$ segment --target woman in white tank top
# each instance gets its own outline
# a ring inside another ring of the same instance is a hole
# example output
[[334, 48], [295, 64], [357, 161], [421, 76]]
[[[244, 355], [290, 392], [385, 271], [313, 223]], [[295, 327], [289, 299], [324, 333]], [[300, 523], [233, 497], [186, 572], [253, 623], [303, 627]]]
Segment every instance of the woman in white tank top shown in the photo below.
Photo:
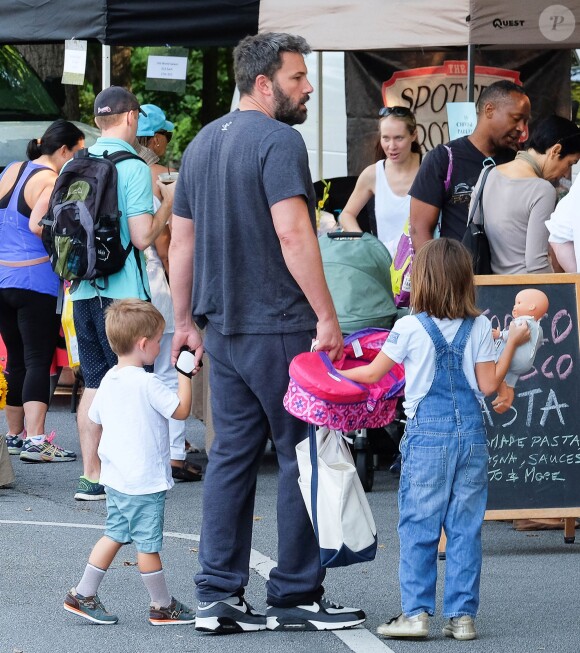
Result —
[[370, 199], [374, 195], [378, 238], [382, 241], [393, 257], [405, 223], [409, 216], [410, 200], [408, 193], [419, 167], [421, 159], [420, 147], [417, 141], [417, 128], [415, 118], [410, 108], [399, 106], [381, 108], [380, 113], [379, 132], [380, 138], [379, 147], [386, 157], [367, 167], [360, 175], [354, 190], [340, 216], [340, 224], [345, 231], [362, 231], [357, 221], [357, 216]]

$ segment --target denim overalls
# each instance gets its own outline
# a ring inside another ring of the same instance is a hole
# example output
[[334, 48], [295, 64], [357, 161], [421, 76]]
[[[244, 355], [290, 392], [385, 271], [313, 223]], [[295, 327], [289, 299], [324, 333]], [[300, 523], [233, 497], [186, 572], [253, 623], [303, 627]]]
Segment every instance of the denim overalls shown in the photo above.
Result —
[[488, 454], [481, 406], [462, 369], [463, 354], [474, 322], [472, 317], [463, 321], [452, 343], [447, 343], [437, 326], [425, 312], [416, 316], [431, 338], [435, 347], [435, 375], [430, 389], [420, 402], [414, 417], [407, 420], [406, 431], [401, 443], [402, 465], [399, 492], [400, 581], [403, 614], [410, 617], [425, 611], [433, 616], [435, 607], [438, 544], [443, 526], [447, 536], [443, 614], [447, 618], [463, 615], [475, 616], [478, 610], [480, 577], [482, 559], [481, 530], [487, 499], [487, 472]]

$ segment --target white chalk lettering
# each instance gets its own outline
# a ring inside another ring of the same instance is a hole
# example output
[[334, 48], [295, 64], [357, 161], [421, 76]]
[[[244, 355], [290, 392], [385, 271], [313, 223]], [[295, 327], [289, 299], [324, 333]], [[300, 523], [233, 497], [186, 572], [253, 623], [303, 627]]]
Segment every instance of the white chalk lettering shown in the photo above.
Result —
[[532, 420], [532, 416], [534, 401], [534, 396], [543, 392], [539, 387], [531, 390], [520, 393], [518, 393], [518, 397], [528, 397], [528, 404], [526, 420], [526, 425], [527, 427], [531, 426]]
[[558, 403], [558, 401], [554, 390], [550, 388], [548, 398], [545, 405], [542, 409], [543, 414], [540, 420], [540, 425], [545, 426], [549, 412], [555, 410], [558, 416], [560, 424], [564, 425], [565, 423], [564, 418], [562, 414], [561, 408], [567, 408], [570, 406], [565, 403]]

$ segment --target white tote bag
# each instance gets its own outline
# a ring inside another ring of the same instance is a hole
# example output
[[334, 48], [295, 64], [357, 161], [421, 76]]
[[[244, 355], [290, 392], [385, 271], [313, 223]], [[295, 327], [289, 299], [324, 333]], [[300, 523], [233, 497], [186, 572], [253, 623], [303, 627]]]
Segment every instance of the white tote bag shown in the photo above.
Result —
[[376, 526], [363, 488], [357, 473], [351, 452], [340, 431], [334, 431], [324, 427], [317, 429], [310, 424], [308, 438], [298, 444], [296, 450], [300, 475], [298, 481], [320, 548], [321, 563], [323, 567], [336, 567], [374, 560], [377, 544]]

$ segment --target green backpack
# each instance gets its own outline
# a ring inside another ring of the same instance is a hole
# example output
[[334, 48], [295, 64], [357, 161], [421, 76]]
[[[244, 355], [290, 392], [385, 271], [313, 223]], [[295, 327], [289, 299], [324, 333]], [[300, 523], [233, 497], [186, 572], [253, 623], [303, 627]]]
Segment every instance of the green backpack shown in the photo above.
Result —
[[397, 316], [397, 309], [394, 302], [390, 277], [391, 257], [386, 247], [374, 236], [368, 233], [333, 232], [320, 237], [319, 241], [326, 280], [336, 309], [342, 333], [349, 334], [366, 327], [391, 328]]

